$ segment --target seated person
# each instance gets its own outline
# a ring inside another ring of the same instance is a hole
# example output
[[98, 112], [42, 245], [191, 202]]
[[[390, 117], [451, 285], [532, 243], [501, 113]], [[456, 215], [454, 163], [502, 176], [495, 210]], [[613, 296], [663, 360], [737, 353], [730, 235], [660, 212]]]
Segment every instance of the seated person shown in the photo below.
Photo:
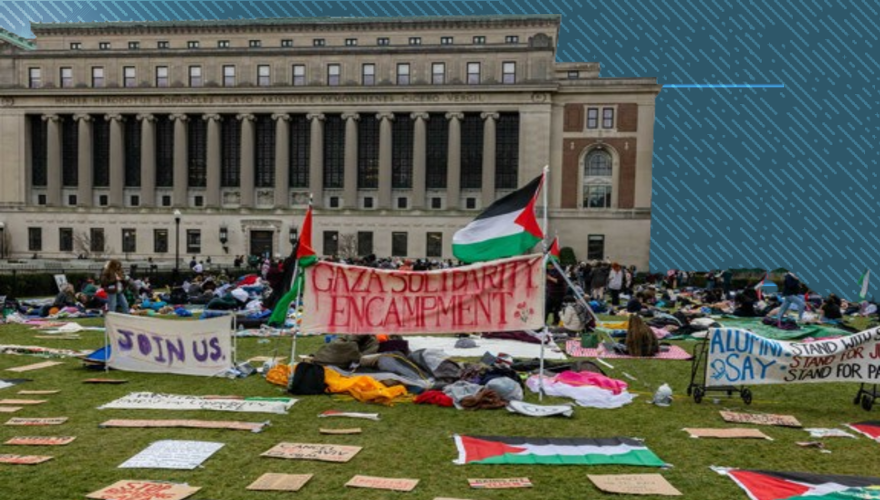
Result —
[[757, 292], [752, 288], [747, 288], [736, 295], [735, 303], [736, 307], [733, 313], [735, 316], [744, 317], [756, 317], [757, 313], [755, 307], [758, 301]]
[[56, 296], [52, 304], [44, 306], [41, 310], [40, 315], [43, 317], [53, 314], [66, 307], [77, 307], [78, 309], [79, 304], [74, 293], [74, 286], [68, 283], [63, 286], [61, 290]]
[[842, 319], [841, 306], [841, 300], [833, 293], [829, 295], [820, 308], [822, 321], [827, 320], [838, 321]]
[[562, 312], [560, 316], [562, 324], [561, 333], [577, 334], [584, 330], [587, 325], [586, 318], [587, 312], [583, 305], [579, 303], [572, 296], [567, 296], [563, 301]]
[[626, 306], [626, 311], [629, 313], [640, 313], [643, 307], [642, 302], [642, 293], [638, 293], [633, 295], [633, 296], [628, 302]]

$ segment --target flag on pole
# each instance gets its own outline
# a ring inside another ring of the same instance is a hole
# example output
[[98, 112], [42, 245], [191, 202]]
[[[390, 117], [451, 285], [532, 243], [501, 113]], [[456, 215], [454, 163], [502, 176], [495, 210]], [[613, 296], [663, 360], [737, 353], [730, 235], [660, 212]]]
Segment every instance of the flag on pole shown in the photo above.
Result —
[[554, 238], [554, 239], [550, 247], [549, 252], [549, 256], [554, 259], [558, 262], [560, 261], [560, 250], [558, 236]]
[[293, 253], [294, 257], [293, 262], [295, 267], [290, 279], [290, 288], [276, 305], [269, 319], [268, 324], [273, 325], [283, 326], [286, 321], [290, 304], [297, 298], [304, 280], [303, 269], [317, 262], [317, 256], [312, 247], [312, 207], [310, 203], [303, 224], [301, 233]]
[[459, 260], [466, 263], [486, 261], [522, 255], [543, 239], [544, 235], [535, 215], [535, 205], [543, 183], [544, 175], [542, 174], [520, 189], [496, 201], [465, 227], [455, 233], [453, 239], [453, 255]]
[[861, 300], [865, 300], [867, 296], [869, 284], [870, 270], [866, 270], [864, 274], [860, 278], [858, 283], [860, 287], [860, 291], [859, 296]]

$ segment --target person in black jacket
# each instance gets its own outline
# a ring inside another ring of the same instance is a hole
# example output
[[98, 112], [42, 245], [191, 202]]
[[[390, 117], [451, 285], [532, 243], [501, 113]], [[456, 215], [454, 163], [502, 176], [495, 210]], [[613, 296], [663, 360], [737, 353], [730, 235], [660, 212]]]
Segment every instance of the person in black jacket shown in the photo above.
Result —
[[794, 303], [798, 308], [798, 322], [802, 321], [805, 305], [804, 298], [801, 294], [801, 282], [793, 273], [789, 272], [785, 275], [782, 295], [784, 298], [777, 320], [778, 326], [781, 327], [782, 319], [785, 315], [787, 311]]

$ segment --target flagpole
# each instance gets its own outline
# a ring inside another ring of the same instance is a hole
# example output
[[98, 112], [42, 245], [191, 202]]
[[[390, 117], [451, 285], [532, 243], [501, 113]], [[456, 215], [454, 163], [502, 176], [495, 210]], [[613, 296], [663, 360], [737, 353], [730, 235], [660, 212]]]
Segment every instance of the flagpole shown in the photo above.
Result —
[[[548, 213], [548, 194], [547, 179], [549, 172], [549, 165], [545, 165], [543, 169], [543, 177], [542, 181], [543, 195], [543, 211], [542, 244], [544, 255], [544, 261], [542, 267], [542, 279], [546, 286], [547, 261], [548, 261], [547, 245]], [[539, 367], [539, 401], [543, 401], [544, 389], [545, 343], [549, 334], [546, 318], [547, 318], [547, 312], [545, 306], [544, 311], [544, 327], [541, 341]], [[543, 302], [546, 306], [546, 295]]]
[[[293, 366], [296, 349], [297, 335], [297, 330], [294, 325], [294, 333], [292, 343], [291, 352], [290, 365]], [[293, 274], [293, 278], [291, 286], [295, 286], [297, 279], [297, 275], [299, 271], [298, 260], [299, 259], [295, 259], [294, 269]], [[296, 296], [295, 300], [295, 309], [299, 303], [299, 299], [301, 295], [301, 289]], [[282, 325], [282, 332], [285, 325]]]

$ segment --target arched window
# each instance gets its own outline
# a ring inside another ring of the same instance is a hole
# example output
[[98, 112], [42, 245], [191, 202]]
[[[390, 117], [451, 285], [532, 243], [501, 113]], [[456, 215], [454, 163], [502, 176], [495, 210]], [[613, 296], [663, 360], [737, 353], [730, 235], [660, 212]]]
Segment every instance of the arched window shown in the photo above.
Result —
[[611, 208], [612, 183], [613, 183], [612, 171], [613, 167], [612, 158], [608, 152], [601, 150], [594, 150], [587, 155], [584, 161], [583, 204], [584, 208]]

